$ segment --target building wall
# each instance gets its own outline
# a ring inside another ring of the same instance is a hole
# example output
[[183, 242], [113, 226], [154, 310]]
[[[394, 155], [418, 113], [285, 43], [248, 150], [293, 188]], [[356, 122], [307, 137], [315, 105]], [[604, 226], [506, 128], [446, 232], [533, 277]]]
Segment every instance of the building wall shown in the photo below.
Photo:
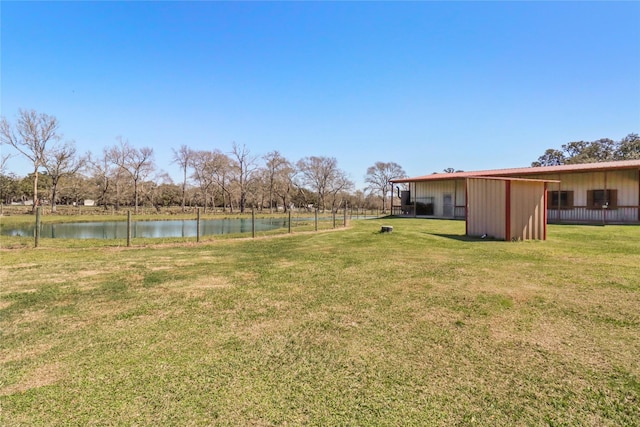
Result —
[[[640, 171], [631, 169], [629, 170], [618, 170], [603, 172], [573, 172], [565, 173], [513, 176], [514, 178], [560, 180], [560, 183], [548, 183], [548, 191], [573, 191], [573, 209], [561, 209], [549, 207], [547, 214], [548, 222], [588, 222], [592, 223], [609, 222], [640, 222]], [[453, 180], [417, 182], [411, 183], [411, 204], [415, 201], [425, 201], [432, 196], [434, 203], [434, 218], [444, 218], [443, 203], [444, 194], [452, 194], [455, 200], [455, 218], [462, 218], [465, 214], [465, 185], [462, 179]], [[587, 192], [591, 190], [606, 189], [617, 190], [617, 206], [606, 210], [587, 207]]]
[[[631, 222], [640, 220], [638, 209], [640, 202], [639, 172], [635, 170], [621, 170], [617, 171], [578, 173], [550, 174], [532, 176], [528, 174], [527, 178], [560, 180], [560, 183], [549, 183], [548, 191], [573, 191], [573, 209], [561, 209], [549, 207], [548, 217], [549, 221], [582, 222]], [[600, 190], [602, 189], [617, 190], [617, 207], [604, 210], [587, 206], [587, 191], [592, 190]]]
[[[455, 210], [455, 206], [465, 206], [465, 185], [464, 180], [458, 180], [443, 181], [421, 182], [412, 183], [410, 187], [410, 199], [411, 203], [418, 202], [426, 203], [429, 200], [433, 200], [434, 206], [434, 212], [433, 217], [443, 218], [448, 217], [454, 217]], [[444, 207], [444, 200], [445, 194], [450, 194], [453, 205], [453, 211], [448, 213], [451, 215], [445, 216]], [[463, 217], [462, 214], [457, 216]]]
[[479, 236], [486, 235], [489, 237], [502, 240], [506, 239], [505, 229], [506, 215], [506, 182], [501, 180], [493, 180], [469, 178], [467, 181], [467, 194], [469, 199], [467, 205], [468, 210], [467, 215], [467, 235], [472, 236]]
[[533, 239], [544, 240], [546, 236], [545, 229], [546, 225], [545, 216], [545, 182], [529, 182], [492, 179], [471, 178], [467, 180], [468, 211], [467, 220], [467, 236], [481, 236], [485, 234], [489, 237], [501, 240], [529, 240]]
[[529, 240], [543, 240], [546, 238], [545, 231], [545, 188], [544, 183], [534, 182], [528, 182], [512, 181], [507, 183], [510, 188], [510, 215], [511, 219], [510, 224], [510, 239]]

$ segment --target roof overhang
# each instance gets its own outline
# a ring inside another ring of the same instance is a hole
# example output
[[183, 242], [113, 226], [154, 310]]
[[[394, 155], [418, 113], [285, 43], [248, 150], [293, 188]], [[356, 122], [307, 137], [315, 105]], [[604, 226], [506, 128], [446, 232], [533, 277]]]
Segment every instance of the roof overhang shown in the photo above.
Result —
[[630, 160], [607, 162], [550, 166], [503, 169], [465, 172], [443, 173], [439, 173], [411, 178], [404, 178], [391, 180], [392, 183], [401, 183], [463, 179], [473, 177], [504, 177], [530, 175], [542, 175], [568, 173], [591, 172], [610, 171], [631, 169], [635, 170], [640, 168], [640, 159], [635, 160]]

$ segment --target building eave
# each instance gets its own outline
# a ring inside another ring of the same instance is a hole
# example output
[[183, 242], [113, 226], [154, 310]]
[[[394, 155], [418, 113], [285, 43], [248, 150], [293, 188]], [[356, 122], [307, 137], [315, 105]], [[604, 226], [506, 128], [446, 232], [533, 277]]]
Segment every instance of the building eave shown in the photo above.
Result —
[[439, 173], [409, 178], [395, 179], [390, 182], [394, 183], [402, 183], [445, 180], [460, 179], [475, 177], [490, 177], [534, 175], [577, 172], [593, 172], [632, 169], [640, 169], [640, 159], [635, 160], [628, 160], [596, 163], [574, 164], [551, 166], [532, 167], [501, 169], [464, 172], [444, 173]]

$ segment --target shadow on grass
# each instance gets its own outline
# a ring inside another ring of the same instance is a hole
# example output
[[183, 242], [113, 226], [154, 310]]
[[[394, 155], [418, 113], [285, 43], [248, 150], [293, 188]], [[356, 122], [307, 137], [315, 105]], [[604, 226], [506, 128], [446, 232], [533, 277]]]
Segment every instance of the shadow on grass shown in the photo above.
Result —
[[494, 238], [490, 236], [484, 238], [480, 237], [476, 237], [464, 235], [454, 234], [429, 233], [428, 233], [427, 234], [435, 236], [440, 237], [451, 239], [464, 242], [470, 242], [474, 243], [481, 242], [497, 242], [501, 241]]

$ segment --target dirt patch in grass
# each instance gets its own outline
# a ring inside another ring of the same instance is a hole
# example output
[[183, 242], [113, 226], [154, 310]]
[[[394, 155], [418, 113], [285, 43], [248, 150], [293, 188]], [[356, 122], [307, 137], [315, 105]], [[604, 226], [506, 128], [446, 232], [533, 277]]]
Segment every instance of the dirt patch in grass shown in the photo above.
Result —
[[61, 364], [57, 362], [53, 362], [39, 366], [29, 372], [29, 374], [23, 378], [17, 383], [11, 385], [0, 389], [0, 395], [10, 395], [16, 393], [22, 393], [31, 389], [54, 384], [61, 380], [64, 376], [62, 370]]
[[24, 345], [16, 351], [4, 351], [0, 352], [0, 363], [5, 363], [17, 361], [37, 357], [47, 352], [53, 347], [53, 343], [38, 343], [36, 344]]

